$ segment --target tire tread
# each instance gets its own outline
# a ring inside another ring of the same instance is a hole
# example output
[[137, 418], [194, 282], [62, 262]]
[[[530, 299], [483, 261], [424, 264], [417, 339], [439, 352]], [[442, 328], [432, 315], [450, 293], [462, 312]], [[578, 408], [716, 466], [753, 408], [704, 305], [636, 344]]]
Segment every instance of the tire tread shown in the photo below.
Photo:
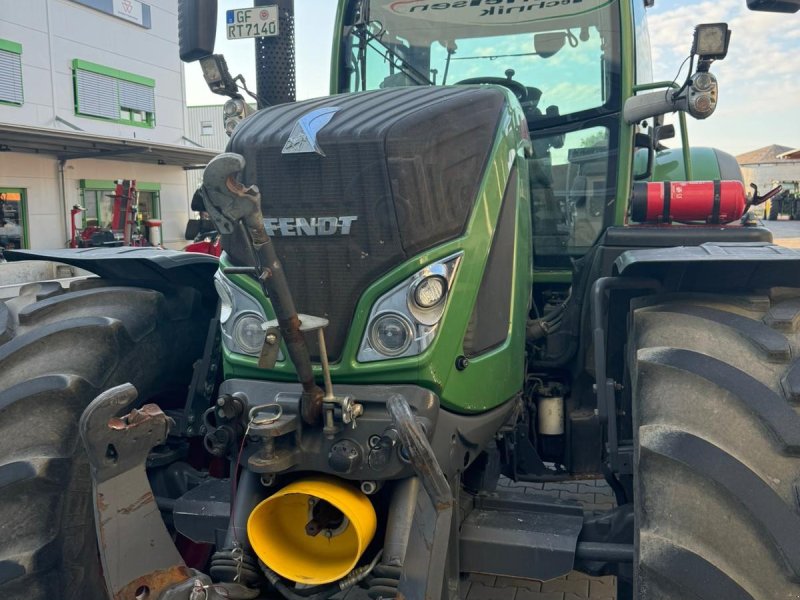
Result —
[[[20, 296], [4, 304], [6, 329], [0, 325], [0, 541], [0, 598], [85, 600], [106, 598], [96, 547], [88, 461], [79, 440], [77, 422], [84, 407], [104, 389], [129, 381], [138, 387], [142, 401], [163, 385], [188, 381], [192, 363], [201, 350], [205, 332], [198, 320], [207, 316], [193, 291], [156, 290], [107, 284], [104, 280], [98, 279], [66, 292], [41, 284], [22, 287]], [[13, 327], [12, 335], [1, 335]]]
[[[768, 306], [742, 308], [746, 303], [742, 296], [655, 297], [640, 305], [632, 315], [631, 375], [635, 440], [634, 466], [637, 532], [636, 540], [635, 597], [644, 600], [714, 599], [781, 600], [800, 597], [800, 459], [800, 415], [794, 405], [800, 403], [800, 332], [800, 290], [784, 290], [780, 299], [773, 299]], [[714, 335], [725, 336], [725, 343], [714, 342]], [[752, 363], [760, 356], [762, 365]]]

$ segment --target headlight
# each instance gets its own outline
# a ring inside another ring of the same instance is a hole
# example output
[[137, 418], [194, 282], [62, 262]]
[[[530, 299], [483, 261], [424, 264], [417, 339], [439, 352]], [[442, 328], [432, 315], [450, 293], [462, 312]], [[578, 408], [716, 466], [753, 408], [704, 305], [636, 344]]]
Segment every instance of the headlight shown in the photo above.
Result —
[[427, 266], [377, 300], [373, 306], [357, 357], [360, 362], [368, 362], [419, 355], [433, 342], [446, 306], [448, 297], [462, 254], [460, 253]]
[[[233, 284], [220, 270], [215, 275], [215, 287], [220, 299], [220, 316], [222, 341], [227, 350], [233, 353], [254, 356], [259, 356], [263, 345], [267, 318], [261, 305], [257, 299], [238, 286]], [[284, 361], [283, 353], [279, 352], [278, 361]]]
[[264, 341], [266, 326], [266, 320], [260, 315], [253, 313], [244, 313], [237, 316], [233, 326], [232, 337], [234, 342], [247, 354], [257, 355], [260, 354]]
[[372, 324], [370, 328], [370, 338], [373, 347], [381, 353], [387, 356], [396, 356], [401, 354], [406, 351], [411, 344], [413, 337], [413, 332], [412, 327], [406, 318], [396, 313], [385, 313], [377, 318]]
[[241, 99], [235, 98], [237, 99], [230, 99], [226, 101], [223, 107], [223, 113], [225, 117], [241, 116], [245, 114], [246, 107], [245, 106], [245, 102]]
[[225, 132], [228, 136], [232, 136], [234, 130], [241, 120], [234, 117], [235, 118], [229, 118], [225, 120], [224, 125]]
[[447, 281], [441, 276], [437, 275], [433, 275], [422, 278], [412, 287], [412, 298], [415, 304], [423, 310], [433, 308], [444, 300], [447, 289]]

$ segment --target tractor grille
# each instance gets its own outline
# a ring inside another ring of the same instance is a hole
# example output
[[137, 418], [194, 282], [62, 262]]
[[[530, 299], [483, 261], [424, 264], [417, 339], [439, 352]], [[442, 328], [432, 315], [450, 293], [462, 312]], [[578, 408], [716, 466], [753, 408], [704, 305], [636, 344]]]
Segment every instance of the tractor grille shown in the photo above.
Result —
[[[455, 238], [463, 232], [476, 197], [504, 103], [504, 95], [497, 90], [472, 88], [404, 88], [332, 97], [273, 107], [259, 112], [240, 126], [227, 149], [245, 156], [248, 168], [241, 180], [259, 185], [265, 218], [316, 219], [324, 217], [355, 217], [348, 235], [286, 236], [277, 231], [273, 240], [288, 277], [298, 311], [330, 319], [326, 337], [331, 361], [340, 359], [357, 302], [367, 287], [384, 273], [419, 252]], [[325, 156], [315, 153], [285, 154], [281, 152], [298, 118], [322, 106], [340, 109], [318, 135], [318, 142]], [[312, 354], [319, 354], [312, 339]]]

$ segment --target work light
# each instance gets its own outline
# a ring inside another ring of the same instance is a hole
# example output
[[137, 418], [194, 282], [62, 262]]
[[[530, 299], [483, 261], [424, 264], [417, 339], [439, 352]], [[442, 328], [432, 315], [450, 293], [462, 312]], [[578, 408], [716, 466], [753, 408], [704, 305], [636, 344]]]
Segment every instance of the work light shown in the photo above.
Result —
[[700, 59], [707, 60], [716, 60], [724, 58], [727, 53], [730, 36], [730, 32], [726, 23], [714, 23], [710, 24], [701, 24], [696, 26], [692, 48], [692, 54], [696, 54]]

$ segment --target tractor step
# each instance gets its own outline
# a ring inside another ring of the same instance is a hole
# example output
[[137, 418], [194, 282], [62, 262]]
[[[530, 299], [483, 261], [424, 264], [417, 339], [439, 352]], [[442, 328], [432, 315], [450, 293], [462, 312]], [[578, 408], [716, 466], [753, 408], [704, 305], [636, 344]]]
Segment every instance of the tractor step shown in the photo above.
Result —
[[579, 504], [549, 497], [515, 493], [499, 493], [475, 497], [474, 510], [469, 513], [461, 525], [460, 542], [461, 565], [463, 571], [529, 579], [549, 580], [569, 573], [573, 568], [578, 540], [584, 521], [584, 512]]

